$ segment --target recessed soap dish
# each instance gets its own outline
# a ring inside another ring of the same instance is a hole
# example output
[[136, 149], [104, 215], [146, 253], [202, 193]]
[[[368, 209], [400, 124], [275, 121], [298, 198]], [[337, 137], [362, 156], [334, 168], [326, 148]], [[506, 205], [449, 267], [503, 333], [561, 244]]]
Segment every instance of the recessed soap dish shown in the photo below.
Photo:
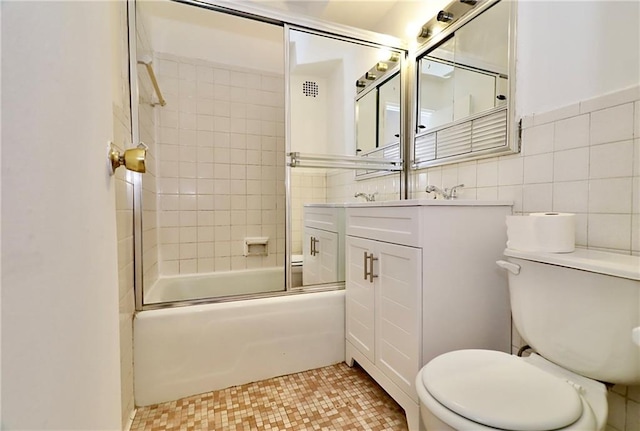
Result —
[[244, 241], [244, 256], [268, 256], [268, 245], [269, 237], [247, 237]]

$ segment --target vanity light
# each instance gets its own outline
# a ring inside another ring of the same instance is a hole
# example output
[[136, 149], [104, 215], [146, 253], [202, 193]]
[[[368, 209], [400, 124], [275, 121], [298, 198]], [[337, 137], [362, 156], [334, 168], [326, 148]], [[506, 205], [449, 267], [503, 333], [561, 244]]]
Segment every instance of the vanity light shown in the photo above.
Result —
[[365, 78], [368, 80], [375, 80], [377, 77], [378, 76], [370, 72], [368, 72], [365, 74]]
[[429, 37], [430, 37], [431, 33], [430, 29], [426, 26], [428, 25], [423, 25], [420, 29], [417, 37], [420, 39], [425, 39]]
[[376, 66], [376, 70], [380, 72], [386, 72], [388, 69], [388, 64], [384, 62], [378, 62]]
[[366, 87], [366, 82], [360, 79], [356, 81], [356, 87], [358, 88], [362, 88]]
[[392, 62], [398, 62], [400, 59], [400, 53], [396, 52], [391, 52], [389, 56], [387, 61]]
[[466, 4], [471, 6], [475, 6], [477, 4], [477, 0], [460, 0], [461, 3]]
[[379, 51], [378, 60], [381, 62], [398, 62], [400, 59], [400, 54], [397, 52], [391, 51], [388, 49], [384, 48]]
[[452, 21], [454, 17], [452, 13], [442, 10], [438, 13], [437, 17], [437, 21], [447, 23]]

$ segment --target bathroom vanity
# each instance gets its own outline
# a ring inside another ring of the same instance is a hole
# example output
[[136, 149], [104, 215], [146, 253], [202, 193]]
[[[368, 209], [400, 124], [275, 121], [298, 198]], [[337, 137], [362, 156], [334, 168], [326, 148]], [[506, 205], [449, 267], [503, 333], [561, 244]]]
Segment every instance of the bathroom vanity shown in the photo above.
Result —
[[410, 431], [419, 429], [419, 400], [413, 383], [421, 367], [436, 356], [451, 350], [477, 348], [510, 352], [510, 311], [506, 275], [495, 266], [495, 261], [501, 258], [506, 242], [505, 216], [511, 214], [511, 204], [503, 202], [427, 200], [408, 200], [350, 205], [346, 208], [346, 362], [350, 365], [357, 361], [405, 410]]
[[304, 259], [303, 272], [303, 286], [344, 281], [345, 271], [344, 246], [345, 236], [345, 209], [343, 204], [304, 204], [304, 227], [303, 250]]

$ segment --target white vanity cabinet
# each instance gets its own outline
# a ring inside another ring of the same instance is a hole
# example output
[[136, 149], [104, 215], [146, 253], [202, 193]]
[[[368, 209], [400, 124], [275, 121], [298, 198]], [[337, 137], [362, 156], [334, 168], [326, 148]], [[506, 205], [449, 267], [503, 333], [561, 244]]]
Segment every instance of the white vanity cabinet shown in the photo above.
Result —
[[304, 258], [303, 271], [303, 285], [309, 285], [338, 282], [344, 280], [344, 207], [340, 205], [328, 204], [306, 204], [304, 208], [304, 228], [303, 251]]
[[405, 409], [410, 430], [419, 430], [419, 401], [415, 388], [415, 378], [421, 367], [436, 356], [451, 350], [474, 348], [510, 351], [510, 313], [506, 276], [496, 268], [495, 261], [501, 258], [506, 242], [505, 216], [511, 213], [511, 205], [503, 202], [459, 201], [444, 201], [426, 200], [353, 205], [346, 209], [346, 363], [351, 365], [356, 361]]

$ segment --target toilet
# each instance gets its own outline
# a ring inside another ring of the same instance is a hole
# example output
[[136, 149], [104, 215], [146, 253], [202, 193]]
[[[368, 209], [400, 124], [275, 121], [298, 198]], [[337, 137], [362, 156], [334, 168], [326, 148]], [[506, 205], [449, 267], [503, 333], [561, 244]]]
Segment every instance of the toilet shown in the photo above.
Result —
[[291, 262], [292, 283], [292, 287], [299, 287], [303, 286], [303, 279], [302, 277], [303, 273], [304, 255], [298, 254], [294, 254], [291, 256], [292, 264]]
[[445, 353], [433, 359], [422, 368], [416, 378], [416, 387], [420, 402], [420, 429], [429, 431], [470, 430], [507, 430], [530, 431], [565, 430], [605, 430], [608, 411], [606, 384], [640, 385], [640, 257], [577, 248], [573, 253], [538, 253], [507, 249], [504, 253], [507, 258], [496, 263], [507, 271], [513, 322], [519, 333], [533, 350], [527, 358], [490, 350], [461, 350]]

